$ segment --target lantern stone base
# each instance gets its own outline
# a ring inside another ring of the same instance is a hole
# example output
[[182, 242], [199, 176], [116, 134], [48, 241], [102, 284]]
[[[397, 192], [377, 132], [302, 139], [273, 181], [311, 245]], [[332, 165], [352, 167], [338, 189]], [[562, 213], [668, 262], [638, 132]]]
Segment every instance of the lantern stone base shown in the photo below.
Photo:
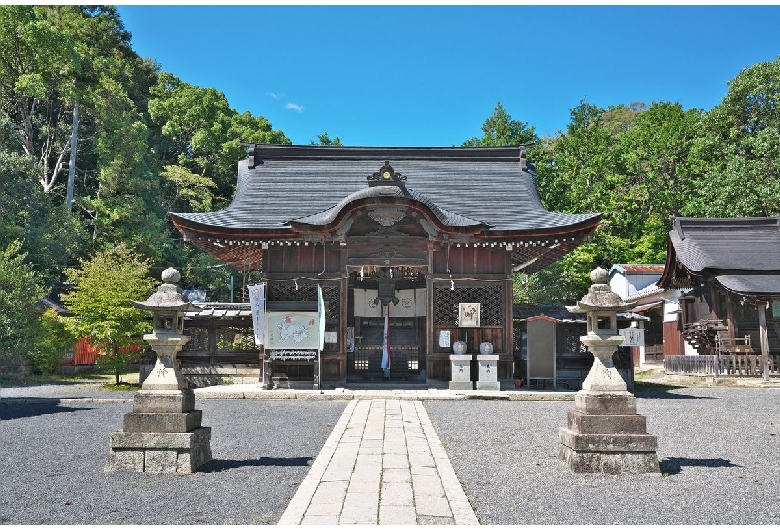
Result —
[[568, 426], [559, 430], [559, 460], [564, 461], [573, 473], [634, 474], [660, 472], [657, 454], [657, 437], [646, 432], [646, 418], [636, 413], [636, 398], [628, 392], [604, 393], [581, 391], [575, 397], [575, 410], [568, 413]]
[[192, 390], [140, 390], [134, 397], [133, 411], [124, 416], [123, 431], [110, 433], [111, 450], [106, 468], [107, 471], [122, 470], [156, 473], [191, 473], [212, 459], [210, 446], [211, 428], [201, 426], [202, 411], [194, 409], [194, 394]]

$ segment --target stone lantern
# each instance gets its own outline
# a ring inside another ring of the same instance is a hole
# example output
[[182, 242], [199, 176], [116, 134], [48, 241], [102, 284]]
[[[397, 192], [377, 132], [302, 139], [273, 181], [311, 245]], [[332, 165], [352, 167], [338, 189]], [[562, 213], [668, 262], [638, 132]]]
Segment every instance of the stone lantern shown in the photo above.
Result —
[[579, 339], [594, 356], [594, 363], [575, 399], [575, 410], [568, 413], [568, 427], [560, 429], [559, 458], [567, 463], [571, 470], [577, 473], [601, 473], [614, 474], [660, 472], [657, 454], [657, 438], [646, 432], [646, 418], [636, 413], [636, 397], [627, 390], [627, 384], [614, 364], [612, 356], [624, 339], [619, 333], [617, 326], [617, 313], [632, 308], [634, 304], [625, 303], [608, 285], [608, 272], [598, 267], [591, 274], [592, 285], [588, 292], [576, 306], [566, 307], [571, 313], [585, 313], [587, 317], [587, 334]]
[[135, 307], [153, 312], [153, 332], [143, 337], [157, 354], [156, 364], [138, 392], [134, 395], [133, 412], [124, 415], [123, 431], [111, 433], [111, 449], [107, 470], [129, 470], [143, 472], [176, 473], [190, 473], [212, 459], [210, 444], [211, 427], [201, 427], [202, 410], [195, 410], [194, 392], [188, 388], [180, 370], [176, 356], [189, 339], [183, 332], [184, 312], [197, 310], [182, 293], [178, 284], [181, 273], [171, 267], [162, 273], [163, 284], [144, 302], [132, 302]]
[[170, 268], [164, 271], [162, 275], [163, 284], [158, 287], [158, 291], [154, 293], [144, 302], [131, 302], [135, 307], [152, 312], [153, 316], [153, 332], [143, 336], [144, 340], [148, 342], [157, 355], [157, 359], [154, 367], [149, 375], [142, 384], [142, 390], [170, 390], [175, 391], [187, 389], [187, 385], [181, 373], [176, 357], [178, 353], [189, 340], [183, 333], [184, 312], [197, 310], [183, 294], [181, 289], [177, 284], [180, 279], [180, 274], [176, 269]]

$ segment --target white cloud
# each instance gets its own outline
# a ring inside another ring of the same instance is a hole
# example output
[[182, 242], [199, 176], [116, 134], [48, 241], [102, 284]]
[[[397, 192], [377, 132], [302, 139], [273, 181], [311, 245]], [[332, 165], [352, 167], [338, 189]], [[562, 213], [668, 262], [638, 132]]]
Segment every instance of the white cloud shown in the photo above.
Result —
[[290, 102], [285, 105], [285, 108], [297, 111], [297, 112], [301, 112], [305, 108], [301, 105], [296, 104], [291, 102]]
[[274, 99], [278, 100], [284, 97], [284, 94], [278, 94], [271, 92], [269, 92], [268, 95]]

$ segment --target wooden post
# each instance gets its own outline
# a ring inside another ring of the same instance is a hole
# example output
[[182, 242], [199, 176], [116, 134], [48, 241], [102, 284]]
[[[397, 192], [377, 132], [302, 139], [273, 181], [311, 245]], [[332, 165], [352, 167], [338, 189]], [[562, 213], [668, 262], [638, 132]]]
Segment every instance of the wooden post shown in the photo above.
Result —
[[762, 301], [756, 302], [758, 315], [761, 349], [761, 362], [764, 381], [769, 381], [768, 356], [769, 349], [767, 329], [766, 310], [766, 302]]
[[736, 327], [734, 323], [732, 297], [727, 293], [725, 294], [726, 300], [726, 314], [728, 333], [729, 338], [735, 338], [737, 333]]

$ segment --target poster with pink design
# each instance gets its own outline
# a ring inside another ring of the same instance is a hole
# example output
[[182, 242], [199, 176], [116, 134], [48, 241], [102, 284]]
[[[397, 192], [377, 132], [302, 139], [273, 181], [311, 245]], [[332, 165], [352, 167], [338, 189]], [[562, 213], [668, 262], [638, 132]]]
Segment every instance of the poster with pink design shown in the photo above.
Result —
[[268, 311], [267, 316], [266, 349], [318, 349], [319, 341], [318, 312]]

